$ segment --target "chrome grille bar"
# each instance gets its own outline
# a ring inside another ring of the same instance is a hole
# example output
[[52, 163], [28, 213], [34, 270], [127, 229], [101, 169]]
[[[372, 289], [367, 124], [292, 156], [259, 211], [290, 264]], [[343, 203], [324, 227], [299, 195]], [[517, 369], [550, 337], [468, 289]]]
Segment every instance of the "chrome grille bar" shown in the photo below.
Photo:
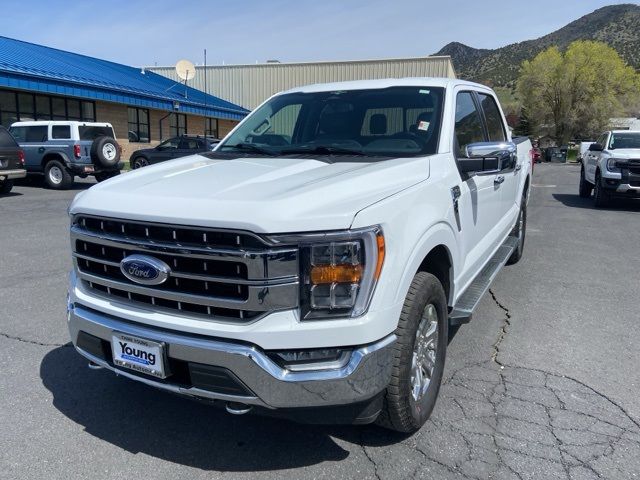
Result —
[[[161, 224], [78, 215], [72, 220], [71, 237], [74, 264], [79, 280], [98, 296], [113, 298], [119, 302], [142, 304], [153, 310], [173, 310], [181, 315], [196, 313], [218, 321], [246, 323], [273, 311], [297, 308], [299, 303], [298, 250], [294, 248], [273, 246], [254, 234]], [[168, 279], [160, 285], [142, 285], [131, 280], [120, 269], [120, 261], [133, 254], [149, 255], [172, 267]]]

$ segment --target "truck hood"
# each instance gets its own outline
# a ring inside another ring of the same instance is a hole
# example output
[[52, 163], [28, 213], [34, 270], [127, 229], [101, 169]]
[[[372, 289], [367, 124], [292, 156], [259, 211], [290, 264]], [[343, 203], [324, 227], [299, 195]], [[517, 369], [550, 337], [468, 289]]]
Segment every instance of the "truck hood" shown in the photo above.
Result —
[[620, 149], [609, 150], [607, 151], [612, 158], [633, 159], [640, 158], [640, 149], [624, 149], [620, 148]]
[[348, 229], [359, 210], [424, 180], [429, 177], [429, 158], [402, 158], [373, 162], [362, 161], [331, 163], [317, 159], [284, 157], [217, 159], [195, 155], [130, 172], [94, 186], [74, 199], [69, 212], [165, 223], [239, 229], [262, 233], [272, 233]]

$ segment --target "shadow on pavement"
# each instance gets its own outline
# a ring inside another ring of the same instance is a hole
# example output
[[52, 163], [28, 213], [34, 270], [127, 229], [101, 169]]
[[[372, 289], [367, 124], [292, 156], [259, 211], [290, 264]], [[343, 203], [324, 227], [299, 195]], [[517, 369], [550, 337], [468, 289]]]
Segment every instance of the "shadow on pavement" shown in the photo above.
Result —
[[366, 427], [302, 425], [283, 420], [250, 415], [238, 417], [230, 415], [220, 409], [162, 392], [130, 380], [118, 377], [107, 371], [93, 371], [88, 369], [86, 360], [68, 345], [51, 350], [41, 362], [40, 375], [44, 385], [53, 394], [53, 405], [68, 418], [84, 427], [87, 433], [135, 454], [139, 452], [175, 463], [206, 470], [243, 472], [286, 469], [308, 466], [328, 461], [341, 461], [350, 454], [333, 440], [332, 435], [361, 445], [364, 433], [369, 432], [368, 438], [375, 438], [376, 444], [395, 443], [402, 438], [373, 426]]
[[593, 198], [583, 198], [576, 194], [572, 194], [552, 193], [554, 198], [566, 206], [574, 208], [590, 209], [595, 210], [615, 210], [633, 212], [640, 212], [640, 201], [635, 199], [616, 198], [611, 200], [610, 206], [602, 209], [594, 207], [594, 203]]
[[[31, 188], [46, 189], [46, 190], [55, 191], [47, 188], [44, 181], [43, 177], [40, 175], [32, 175], [25, 178], [16, 180], [15, 182], [15, 186]], [[84, 179], [78, 180], [77, 177], [72, 187], [67, 190], [78, 191], [85, 190], [96, 184], [96, 182], [88, 179]]]
[[5, 194], [0, 193], [0, 198], [20, 196], [21, 196], [24, 194], [17, 192], [13, 191]]

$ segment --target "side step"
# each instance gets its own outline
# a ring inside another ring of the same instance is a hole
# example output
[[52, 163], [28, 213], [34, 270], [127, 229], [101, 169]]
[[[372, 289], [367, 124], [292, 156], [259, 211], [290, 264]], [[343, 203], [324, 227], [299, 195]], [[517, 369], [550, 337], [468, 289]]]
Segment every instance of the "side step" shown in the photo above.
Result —
[[480, 301], [489, 288], [495, 277], [510, 257], [517, 246], [518, 238], [509, 236], [500, 248], [499, 248], [491, 259], [484, 267], [473, 281], [459, 298], [457, 303], [453, 309], [449, 316], [450, 325], [455, 326], [467, 323], [471, 320], [473, 312]]

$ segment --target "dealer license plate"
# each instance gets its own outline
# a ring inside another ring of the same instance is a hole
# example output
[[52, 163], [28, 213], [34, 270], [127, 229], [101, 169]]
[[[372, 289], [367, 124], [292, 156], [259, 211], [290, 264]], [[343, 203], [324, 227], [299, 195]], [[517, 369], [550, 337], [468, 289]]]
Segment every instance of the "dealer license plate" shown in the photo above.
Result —
[[121, 333], [114, 332], [112, 335], [112, 340], [111, 344], [114, 364], [159, 378], [166, 378], [164, 355], [164, 344]]

